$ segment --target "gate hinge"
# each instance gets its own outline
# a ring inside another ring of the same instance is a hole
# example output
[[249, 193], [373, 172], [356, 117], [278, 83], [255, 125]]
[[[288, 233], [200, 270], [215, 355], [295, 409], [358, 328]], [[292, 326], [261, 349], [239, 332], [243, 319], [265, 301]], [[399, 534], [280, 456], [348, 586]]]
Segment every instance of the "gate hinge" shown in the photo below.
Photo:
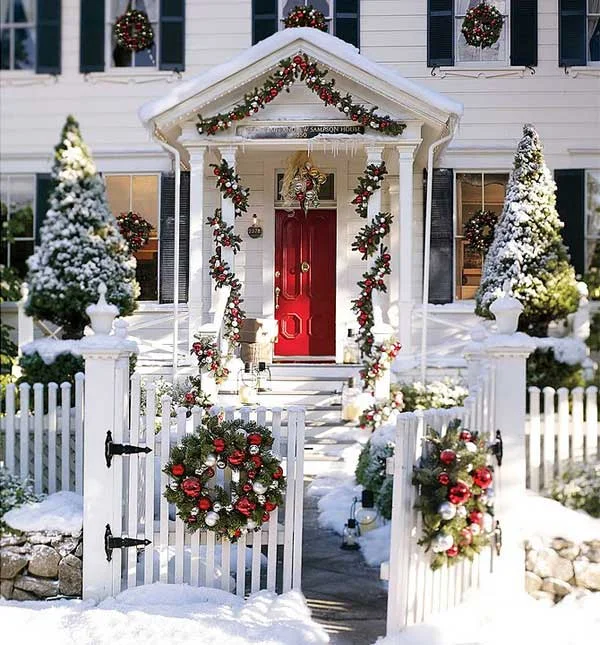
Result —
[[501, 432], [498, 428], [495, 434], [495, 441], [490, 444], [489, 448], [491, 452], [497, 459], [498, 466], [501, 466], [503, 457], [503, 442]]
[[109, 523], [108, 525], [107, 523], [104, 538], [104, 544], [107, 561], [111, 562], [112, 556], [112, 550], [117, 549], [128, 548], [133, 546], [138, 547], [144, 547], [152, 543], [151, 541], [146, 539], [138, 539], [126, 537], [113, 537]]
[[112, 439], [112, 434], [110, 430], [106, 433], [105, 446], [105, 458], [107, 467], [110, 468], [113, 456], [118, 455], [126, 455], [138, 453], [149, 453], [152, 449], [146, 446], [135, 446], [127, 444], [122, 444], [114, 443]]
[[493, 531], [493, 538], [496, 554], [498, 556], [500, 556], [502, 544], [502, 530], [498, 519], [495, 523], [495, 527]]

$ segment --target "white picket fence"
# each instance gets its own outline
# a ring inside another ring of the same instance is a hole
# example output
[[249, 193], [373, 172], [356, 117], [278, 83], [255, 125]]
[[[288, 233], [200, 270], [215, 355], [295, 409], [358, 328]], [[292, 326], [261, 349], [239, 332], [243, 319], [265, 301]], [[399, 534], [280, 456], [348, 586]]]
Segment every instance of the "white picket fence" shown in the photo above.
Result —
[[36, 493], [53, 493], [60, 490], [83, 491], [83, 424], [84, 374], [75, 374], [75, 406], [71, 407], [72, 395], [72, 385], [66, 382], [59, 385], [55, 383], [30, 385], [25, 383], [19, 385], [9, 384], [2, 390], [0, 416], [0, 460], [8, 472], [32, 483]]
[[552, 481], [564, 472], [569, 463], [592, 463], [600, 460], [600, 443], [598, 417], [598, 387], [592, 386], [586, 389], [579, 387], [570, 391], [565, 388], [555, 390], [547, 386], [541, 390], [536, 387], [528, 387], [529, 405], [529, 418], [526, 426], [527, 440], [527, 479], [529, 488], [536, 491], [547, 489]]

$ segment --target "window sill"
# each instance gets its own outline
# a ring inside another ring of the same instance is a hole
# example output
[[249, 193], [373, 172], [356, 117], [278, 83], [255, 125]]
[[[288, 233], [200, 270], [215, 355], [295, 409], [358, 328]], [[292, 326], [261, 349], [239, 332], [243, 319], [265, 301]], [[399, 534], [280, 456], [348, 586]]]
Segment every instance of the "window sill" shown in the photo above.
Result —
[[10, 86], [14, 87], [36, 85], [52, 85], [58, 83], [59, 75], [45, 74], [38, 74], [33, 70], [2, 70], [0, 73], [0, 87]]
[[126, 84], [139, 84], [157, 82], [163, 82], [172, 83], [183, 79], [183, 75], [181, 72], [169, 71], [164, 71], [153, 69], [137, 68], [125, 68], [121, 69], [113, 69], [103, 72], [91, 72], [84, 75], [84, 81], [93, 84], [103, 83]]
[[517, 66], [507, 66], [503, 64], [498, 66], [487, 64], [478, 65], [473, 64], [464, 65], [435, 67], [431, 69], [431, 76], [443, 79], [447, 77], [482, 78], [516, 77], [521, 78], [535, 74], [535, 70], [533, 67]]
[[600, 65], [596, 63], [592, 63], [587, 66], [579, 66], [565, 67], [564, 69], [565, 75], [573, 78], [577, 78], [579, 76], [583, 76], [600, 78]]

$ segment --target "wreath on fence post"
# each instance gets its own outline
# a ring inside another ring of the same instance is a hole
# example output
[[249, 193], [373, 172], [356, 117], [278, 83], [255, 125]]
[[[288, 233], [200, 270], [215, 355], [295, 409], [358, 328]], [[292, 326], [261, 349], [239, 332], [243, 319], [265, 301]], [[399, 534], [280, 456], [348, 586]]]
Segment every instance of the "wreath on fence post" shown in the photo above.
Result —
[[469, 247], [485, 255], [488, 251], [493, 241], [495, 229], [498, 222], [498, 216], [493, 211], [485, 210], [478, 210], [472, 216], [464, 225], [464, 235]]
[[[270, 513], [282, 503], [286, 483], [280, 461], [271, 451], [273, 440], [272, 434], [266, 427], [240, 420], [221, 421], [218, 416], [208, 416], [194, 433], [184, 437], [181, 443], [171, 449], [169, 461], [163, 471], [172, 479], [164, 493], [165, 499], [176, 506], [178, 515], [191, 532], [201, 529], [214, 531], [217, 536], [234, 542], [242, 535], [250, 531], [258, 531], [270, 518]], [[231, 468], [233, 477], [228, 489], [213, 482], [217, 469], [224, 469]]]
[[291, 9], [284, 21], [284, 28], [301, 27], [310, 27], [318, 29], [325, 32], [327, 31], [327, 24], [326, 19], [323, 13], [315, 8], [311, 5], [297, 5]]
[[498, 41], [503, 27], [504, 19], [500, 11], [495, 7], [489, 4], [485, 0], [467, 11], [462, 26], [461, 31], [468, 45], [475, 47], [487, 48], [492, 46]]
[[131, 211], [127, 212], [122, 212], [116, 217], [118, 226], [121, 234], [127, 243], [131, 252], [134, 253], [138, 251], [148, 243], [150, 234], [152, 230], [152, 224], [135, 212]]
[[154, 41], [154, 33], [149, 18], [145, 12], [130, 9], [116, 19], [114, 30], [117, 45], [132, 52], [138, 52], [150, 48]]
[[430, 427], [427, 432], [423, 456], [413, 473], [413, 484], [418, 486], [418, 496], [415, 507], [421, 511], [423, 532], [417, 544], [424, 546], [426, 551], [433, 551], [430, 567], [435, 570], [445, 565], [452, 565], [464, 558], [472, 559], [490, 540], [493, 522], [493, 470], [487, 463], [487, 446], [477, 433], [461, 428], [458, 420], [451, 424], [444, 436]]

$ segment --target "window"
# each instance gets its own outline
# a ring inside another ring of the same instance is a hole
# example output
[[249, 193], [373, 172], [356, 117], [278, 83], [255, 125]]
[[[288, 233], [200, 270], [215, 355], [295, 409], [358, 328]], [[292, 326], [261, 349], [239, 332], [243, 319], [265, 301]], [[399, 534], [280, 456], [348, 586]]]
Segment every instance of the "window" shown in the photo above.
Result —
[[0, 247], [0, 263], [15, 269], [21, 277], [25, 277], [27, 270], [26, 260], [33, 253], [35, 228], [34, 222], [35, 175], [15, 175], [0, 175], [0, 203], [2, 226], [2, 239]]
[[586, 270], [590, 268], [596, 245], [600, 243], [600, 169], [593, 171], [587, 171], [586, 176], [586, 222], [585, 233], [586, 237], [585, 250], [585, 264]]
[[0, 70], [34, 70], [36, 55], [36, 33], [35, 0], [0, 0]]
[[[335, 178], [334, 173], [329, 173], [323, 171], [327, 178], [325, 182], [319, 187], [319, 203], [328, 202], [329, 205], [336, 200], [335, 191]], [[276, 202], [279, 203], [283, 202], [283, 198], [281, 194], [281, 190], [283, 183], [284, 172], [280, 171], [276, 175]]]
[[313, 8], [323, 13], [327, 22], [328, 30], [332, 34], [334, 30], [332, 23], [333, 21], [333, 0], [279, 0], [280, 31], [283, 27], [283, 20], [295, 6], [303, 6], [312, 5]]
[[478, 173], [457, 173], [456, 180], [456, 193], [457, 199], [456, 208], [457, 218], [455, 242], [456, 246], [456, 291], [458, 299], [470, 299], [474, 297], [480, 282], [483, 263], [483, 257], [481, 253], [469, 248], [464, 237], [464, 226], [478, 210], [489, 210], [500, 216], [503, 207], [508, 173]]
[[587, 0], [587, 30], [586, 39], [587, 61], [596, 63], [600, 62], [600, 0]]
[[[107, 46], [109, 50], [106, 59], [110, 61], [110, 67], [145, 67], [156, 68], [158, 59], [157, 44], [159, 40], [159, 0], [108, 0], [109, 6], [108, 23], [106, 31]], [[138, 52], [132, 52], [117, 45], [114, 33], [114, 25], [118, 17], [125, 13], [129, 9], [134, 9], [146, 13], [151, 23], [154, 34], [154, 41], [152, 47]]]
[[105, 180], [109, 204], [112, 211], [115, 216], [122, 212], [134, 211], [146, 220], [151, 223], [153, 227], [149, 241], [135, 256], [137, 262], [136, 275], [141, 288], [140, 300], [147, 300], [154, 301], [158, 299], [159, 213], [159, 177], [155, 175], [130, 175], [105, 175]]
[[504, 24], [498, 40], [492, 47], [480, 48], [468, 45], [461, 31], [462, 26], [467, 10], [480, 4], [482, 0], [455, 0], [455, 25], [454, 29], [455, 43], [455, 64], [490, 62], [499, 62], [508, 64], [510, 36], [509, 4], [508, 0], [492, 0], [489, 4], [496, 7], [502, 14], [504, 18]]

